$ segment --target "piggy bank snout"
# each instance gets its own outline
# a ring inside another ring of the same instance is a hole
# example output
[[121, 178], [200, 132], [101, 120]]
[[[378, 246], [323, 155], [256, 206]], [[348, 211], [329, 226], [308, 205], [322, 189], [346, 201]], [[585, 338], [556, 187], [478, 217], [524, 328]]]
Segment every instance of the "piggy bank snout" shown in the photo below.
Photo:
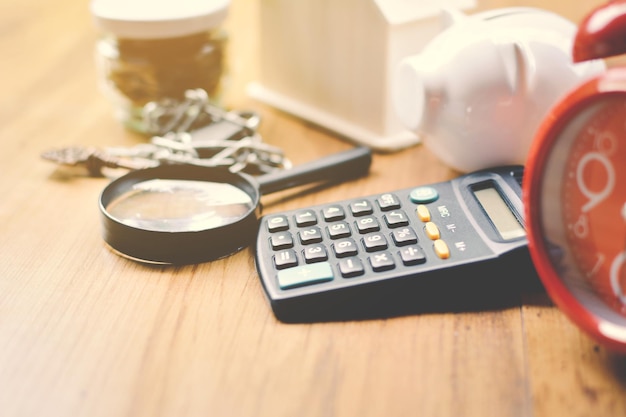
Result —
[[426, 103], [426, 89], [425, 84], [427, 79], [422, 61], [419, 56], [403, 59], [398, 66], [393, 86], [393, 103], [396, 114], [405, 127], [412, 130], [417, 130], [422, 124]]

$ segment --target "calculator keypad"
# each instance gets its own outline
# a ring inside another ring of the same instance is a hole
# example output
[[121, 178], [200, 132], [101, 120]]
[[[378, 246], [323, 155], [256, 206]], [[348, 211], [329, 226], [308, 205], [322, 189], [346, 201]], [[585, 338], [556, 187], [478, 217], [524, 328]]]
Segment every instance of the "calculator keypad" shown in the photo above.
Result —
[[[265, 218], [272, 253], [273, 265], [276, 270], [279, 287], [283, 290], [322, 283], [338, 279], [353, 279], [400, 268], [426, 264], [430, 259], [445, 260], [451, 257], [450, 248], [442, 238], [439, 228], [432, 220], [432, 213], [425, 201], [433, 199], [435, 192], [429, 189], [413, 193], [422, 197], [419, 204], [415, 204], [413, 195], [403, 202], [398, 196], [392, 193], [295, 211], [285, 214], [270, 215]], [[328, 266], [312, 269], [308, 267], [316, 264], [323, 264]], [[290, 276], [294, 273], [302, 279]], [[330, 269], [331, 277], [326, 276]]]

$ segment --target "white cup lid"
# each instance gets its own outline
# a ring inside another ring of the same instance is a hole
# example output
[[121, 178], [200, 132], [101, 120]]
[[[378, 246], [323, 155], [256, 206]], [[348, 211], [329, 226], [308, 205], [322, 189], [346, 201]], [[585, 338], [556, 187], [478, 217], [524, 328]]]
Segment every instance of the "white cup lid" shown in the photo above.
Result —
[[132, 0], [91, 0], [91, 11], [98, 27], [102, 30], [123, 38], [138, 39], [168, 38], [198, 33], [216, 27], [222, 23], [226, 16], [230, 0]]

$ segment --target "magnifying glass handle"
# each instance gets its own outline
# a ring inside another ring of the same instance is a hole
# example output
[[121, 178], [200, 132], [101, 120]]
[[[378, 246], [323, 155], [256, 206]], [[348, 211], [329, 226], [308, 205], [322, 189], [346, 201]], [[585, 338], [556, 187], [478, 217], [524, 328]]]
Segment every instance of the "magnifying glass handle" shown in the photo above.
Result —
[[261, 195], [267, 194], [306, 184], [317, 182], [330, 181], [337, 182], [341, 180], [353, 179], [367, 174], [370, 166], [372, 157], [371, 150], [366, 147], [361, 146], [352, 149], [325, 157], [315, 161], [299, 165], [292, 168], [264, 175], [257, 178], [260, 188]]

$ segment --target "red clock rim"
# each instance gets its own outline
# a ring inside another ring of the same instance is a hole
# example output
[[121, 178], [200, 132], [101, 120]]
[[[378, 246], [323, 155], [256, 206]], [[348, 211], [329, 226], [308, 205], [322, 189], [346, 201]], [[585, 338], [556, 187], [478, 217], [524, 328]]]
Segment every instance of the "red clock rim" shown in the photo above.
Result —
[[530, 148], [526, 165], [523, 183], [523, 196], [529, 251], [535, 267], [546, 290], [557, 306], [576, 324], [597, 341], [610, 349], [626, 353], [626, 341], [615, 340], [600, 330], [601, 321], [594, 315], [570, 292], [552, 266], [543, 237], [540, 216], [540, 195], [542, 179], [545, 172], [545, 165], [561, 132], [577, 114], [590, 104], [611, 96], [626, 94], [626, 68], [614, 68], [601, 75], [591, 79], [565, 96], [550, 112], [538, 129]]

